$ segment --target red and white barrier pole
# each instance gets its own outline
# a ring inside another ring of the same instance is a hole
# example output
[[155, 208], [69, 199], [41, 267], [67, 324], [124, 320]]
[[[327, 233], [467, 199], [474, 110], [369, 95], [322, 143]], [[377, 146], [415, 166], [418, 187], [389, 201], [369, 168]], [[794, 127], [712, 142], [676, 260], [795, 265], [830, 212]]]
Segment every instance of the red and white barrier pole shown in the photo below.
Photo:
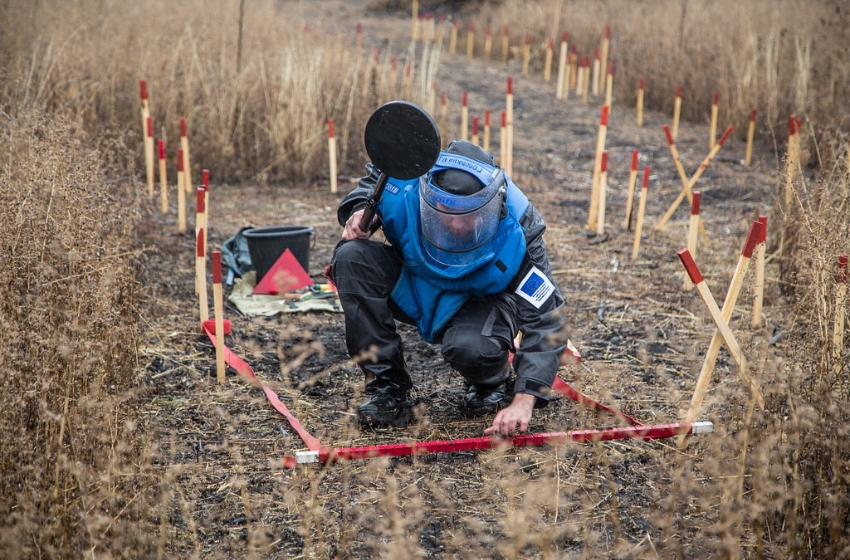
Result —
[[766, 253], [766, 239], [768, 219], [767, 215], [760, 215], [759, 220], [762, 225], [760, 237], [755, 250], [756, 256], [754, 294], [752, 322], [751, 323], [754, 328], [763, 325], [763, 312], [762, 312], [764, 296], [765, 273]]
[[184, 184], [187, 194], [194, 192], [191, 175], [191, 169], [189, 153], [189, 145], [187, 133], [187, 127], [185, 118], [179, 118], [179, 124], [181, 139], [181, 147], [183, 151], [184, 165]]
[[637, 85], [636, 124], [639, 126], [643, 126], [643, 120], [644, 98], [645, 91], [644, 88], [644, 78], [639, 76]]
[[331, 193], [336, 194], [338, 190], [337, 154], [336, 145], [336, 140], [334, 130], [334, 119], [328, 119], [328, 146], [329, 166], [330, 188]]
[[601, 236], [605, 233], [605, 218], [607, 195], [607, 180], [608, 152], [603, 150], [600, 165], [600, 174], [598, 198], [598, 212], [596, 228], [596, 233]]
[[490, 121], [490, 109], [485, 109], [484, 115], [483, 138], [483, 149], [488, 152], [490, 151], [490, 132], [491, 128]]
[[[717, 327], [712, 338], [685, 418], [696, 418], [699, 413], [722, 343], [726, 341], [731, 353], [738, 351], [738, 358], [733, 355], [758, 402], [760, 408], [764, 409], [760, 388], [746, 373], [746, 362], [740, 349], [732, 350], [729, 339], [737, 346], [728, 324], [737, 301], [746, 271], [755, 245], [761, 235], [761, 222], [755, 221], [752, 226], [743, 248], [724, 301], [722, 310], [718, 310], [713, 297], [704, 295], [708, 290], [703, 280], [701, 294], [707, 305], [717, 311], [718, 316], [715, 321]], [[702, 277], [689, 253], [685, 259], [682, 253], [688, 250], [683, 248], [679, 255], [692, 281], [701, 289], [696, 277], [701, 281]]]
[[161, 213], [166, 214], [168, 211], [167, 179], [167, 170], [166, 161], [164, 140], [160, 139], [158, 142], [159, 164], [160, 190]]
[[215, 330], [216, 364], [217, 380], [219, 384], [223, 384], [225, 380], [224, 333], [224, 320], [221, 259], [221, 251], [212, 251], [213, 296], [214, 300]]
[[181, 234], [186, 231], [186, 194], [184, 184], [184, 160], [182, 148], [177, 150], [177, 166], [178, 188], [178, 230]]
[[[698, 235], [700, 218], [700, 212], [701, 192], [695, 190], [692, 194], [691, 211], [688, 231], [687, 248], [692, 255], [696, 254], [697, 239]], [[689, 276], [686, 273], [684, 280], [683, 288], [689, 290], [693, 288], [693, 284]]]
[[328, 464], [340, 461], [390, 456], [404, 456], [452, 452], [464, 452], [508, 446], [513, 447], [520, 447], [564, 444], [568, 442], [585, 443], [635, 438], [646, 440], [659, 439], [685, 435], [693, 435], [713, 432], [712, 422], [701, 421], [688, 424], [680, 423], [620, 427], [597, 430], [579, 430], [568, 432], [560, 432], [533, 434], [523, 434], [506, 438], [477, 437], [460, 440], [447, 440], [367, 446], [338, 449], [324, 448], [317, 451], [304, 451], [296, 452], [294, 457], [284, 457], [283, 465], [291, 468], [298, 464], [318, 463]]
[[747, 138], [747, 141], [745, 155], [745, 166], [751, 166], [751, 160], [755, 128], [756, 114], [756, 108], [751, 109]]
[[565, 98], [565, 92], [569, 86], [568, 81], [568, 77], [569, 75], [567, 63], [568, 47], [568, 33], [563, 31], [560, 46], [558, 66], [558, 74], [556, 86], [556, 99], [561, 99]]
[[550, 37], [548, 41], [545, 53], [544, 62], [544, 81], [548, 83], [551, 81], [551, 68], [553, 59], [554, 43], [554, 39]]
[[719, 92], [713, 92], [710, 117], [709, 146], [711, 150], [715, 145], [716, 139], [717, 125], [719, 102]]
[[844, 344], [845, 314], [847, 291], [848, 269], [848, 254], [843, 254], [838, 257], [838, 272], [836, 276], [836, 281], [837, 285], [835, 301], [835, 316], [833, 336], [834, 357], [839, 360], [843, 353]]
[[469, 116], [468, 105], [468, 92], [463, 90], [462, 97], [461, 119], [460, 130], [460, 139], [468, 142], [469, 136], [469, 131], [468, 133], [469, 124], [468, 120]]
[[607, 132], [608, 114], [609, 108], [606, 104], [601, 107], [600, 121], [595, 156], [592, 180], [592, 185], [588, 223], [588, 230], [595, 230], [597, 227], [597, 223], [599, 204], [599, 186], [601, 171], [602, 158], [605, 147]]
[[479, 137], [479, 118], [476, 114], [472, 118], [472, 130], [471, 139], [472, 137], [471, 143], [477, 146], [481, 145], [480, 144]]
[[674, 108], [672, 128], [672, 136], [674, 140], [678, 137], [678, 131], [681, 111], [682, 101], [683, 85], [677, 86], [676, 95], [674, 103]]
[[648, 183], [650, 172], [650, 167], [646, 166], [644, 169], [641, 192], [637, 217], [632, 253], [631, 256], [632, 260], [636, 260], [639, 254], [644, 216], [648, 191]]
[[636, 182], [637, 172], [638, 172], [639, 150], [633, 150], [632, 154], [630, 172], [628, 186], [626, 208], [626, 213], [624, 223], [624, 228], [627, 230], [631, 230]]

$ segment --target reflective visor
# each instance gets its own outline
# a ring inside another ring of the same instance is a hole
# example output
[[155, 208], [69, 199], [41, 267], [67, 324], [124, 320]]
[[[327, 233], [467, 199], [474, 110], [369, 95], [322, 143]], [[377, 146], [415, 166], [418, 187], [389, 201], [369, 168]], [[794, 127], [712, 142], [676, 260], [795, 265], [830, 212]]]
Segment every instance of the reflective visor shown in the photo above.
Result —
[[[429, 173], [420, 178], [420, 212], [423, 236], [423, 247], [427, 255], [439, 263], [450, 266], [466, 265], [476, 261], [488, 251], [487, 243], [497, 231], [505, 192], [505, 175], [502, 169], [453, 154], [443, 154]], [[433, 174], [448, 169], [456, 169], [472, 174], [482, 183], [482, 190], [467, 196], [454, 194], [444, 191], [433, 183]]]

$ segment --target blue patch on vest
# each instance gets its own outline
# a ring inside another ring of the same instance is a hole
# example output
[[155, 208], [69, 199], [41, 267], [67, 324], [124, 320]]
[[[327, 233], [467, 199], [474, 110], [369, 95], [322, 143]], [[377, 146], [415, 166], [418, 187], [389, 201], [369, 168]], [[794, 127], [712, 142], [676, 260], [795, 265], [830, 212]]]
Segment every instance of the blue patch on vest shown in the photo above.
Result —
[[521, 291], [530, 297], [533, 297], [535, 293], [545, 282], [544, 278], [540, 274], [533, 272], [526, 281], [520, 288]]

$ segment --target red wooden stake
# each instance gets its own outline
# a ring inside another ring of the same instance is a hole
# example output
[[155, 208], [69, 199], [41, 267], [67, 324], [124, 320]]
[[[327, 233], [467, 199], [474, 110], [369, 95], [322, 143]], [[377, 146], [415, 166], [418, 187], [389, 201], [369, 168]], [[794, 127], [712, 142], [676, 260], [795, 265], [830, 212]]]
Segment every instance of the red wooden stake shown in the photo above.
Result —
[[160, 139], [158, 142], [159, 162], [160, 192], [161, 212], [165, 215], [168, 211], [167, 179], [167, 173], [164, 140]]
[[[197, 292], [199, 296], [199, 313], [202, 329], [205, 322], [209, 320], [208, 298], [206, 276], [204, 234], [203, 228], [199, 228], [196, 234], [196, 282]], [[201, 194], [198, 198], [202, 198]]]
[[[696, 254], [696, 247], [699, 228], [700, 216], [700, 210], [701, 192], [695, 190], [692, 194], [691, 211], [688, 232], [687, 248], [692, 255]], [[690, 290], [693, 286], [693, 284], [688, 276], [685, 274], [683, 289]]]
[[597, 222], [599, 207], [599, 201], [601, 166], [602, 155], [605, 150], [605, 145], [607, 133], [607, 127], [609, 107], [604, 104], [601, 109], [600, 119], [592, 180], [592, 185], [588, 223], [587, 228], [594, 231], [597, 227]]
[[503, 64], [507, 63], [509, 50], [509, 26], [505, 25], [502, 31], [502, 40], [501, 44], [502, 48], [501, 51], [502, 55], [501, 59]]
[[484, 122], [483, 145], [483, 149], [488, 152], [490, 151], [490, 109], [485, 109], [484, 116]]
[[550, 37], [548, 41], [545, 53], [544, 66], [544, 81], [548, 83], [551, 79], [551, 68], [553, 59], [554, 45], [554, 39]]
[[609, 62], [607, 66], [607, 71], [605, 81], [605, 104], [611, 107], [612, 100], [613, 84], [613, 69], [614, 67], [613, 62]]
[[602, 68], [601, 70], [600, 49], [595, 47], [594, 52], [591, 82], [591, 91], [594, 96], [598, 96], [600, 93], [600, 83]]
[[223, 298], [221, 268], [221, 251], [212, 251], [212, 267], [214, 299], [215, 327], [216, 366], [217, 378], [218, 383], [223, 384], [225, 379], [224, 338]]
[[152, 117], [147, 116], [145, 120], [145, 133], [144, 146], [145, 152], [146, 174], [149, 196], [153, 197], [154, 191], [154, 152], [153, 154], [154, 147], [153, 124]]
[[471, 141], [474, 145], [478, 146], [480, 145], [479, 140], [479, 118], [476, 114], [472, 118], [472, 141]]
[[506, 148], [507, 162], [505, 166], [505, 170], [508, 176], [512, 176], [513, 150], [513, 119], [514, 113], [513, 108], [514, 102], [513, 85], [513, 81], [512, 77], [507, 77], [506, 110]]
[[208, 238], [209, 229], [210, 201], [209, 169], [202, 169], [202, 183], [204, 190], [204, 216], [203, 220], [204, 224], [204, 239], [205, 247], [209, 247]]
[[469, 115], [468, 108], [468, 92], [463, 90], [462, 97], [461, 120], [461, 132], [460, 136], [461, 140], [467, 141], [469, 137], [468, 129], [469, 125], [468, 119]]
[[752, 321], [752, 326], [757, 327], [763, 325], [763, 315], [762, 311], [764, 295], [766, 252], [766, 239], [768, 220], [767, 215], [761, 215], [758, 220], [762, 225], [760, 238], [756, 247], [756, 266], [754, 290], [754, 297]]
[[624, 222], [624, 228], [631, 230], [636, 182], [636, 179], [638, 170], [639, 150], [633, 150], [632, 155], [628, 187], [626, 207], [626, 214]]
[[608, 151], [603, 151], [600, 164], [600, 174], [598, 198], [598, 212], [596, 229], [596, 233], [601, 236], [605, 231], [605, 219], [607, 192], [607, 175], [608, 155]]
[[507, 154], [506, 155], [507, 145], [507, 122], [506, 111], [502, 109], [501, 114], [500, 142], [499, 150], [500, 148], [500, 166], [504, 168], [506, 164]]
[[184, 158], [182, 148], [177, 150], [177, 166], [178, 188], [178, 230], [181, 234], [186, 231], [186, 194], [184, 186]]
[[565, 98], [565, 93], [568, 89], [569, 85], [568, 81], [569, 75], [567, 64], [568, 48], [568, 32], [563, 32], [561, 39], [558, 66], [558, 74], [556, 86], [556, 99], [561, 99]]

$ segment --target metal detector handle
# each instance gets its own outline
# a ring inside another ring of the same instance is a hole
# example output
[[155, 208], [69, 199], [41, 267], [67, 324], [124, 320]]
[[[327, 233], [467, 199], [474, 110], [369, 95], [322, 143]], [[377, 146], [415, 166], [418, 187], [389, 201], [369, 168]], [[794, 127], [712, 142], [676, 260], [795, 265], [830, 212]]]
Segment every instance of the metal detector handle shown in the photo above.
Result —
[[378, 181], [374, 190], [367, 200], [365, 209], [360, 222], [360, 228], [363, 232], [367, 232], [371, 230], [371, 222], [377, 205], [380, 201], [389, 177], [386, 173], [381, 172]]

